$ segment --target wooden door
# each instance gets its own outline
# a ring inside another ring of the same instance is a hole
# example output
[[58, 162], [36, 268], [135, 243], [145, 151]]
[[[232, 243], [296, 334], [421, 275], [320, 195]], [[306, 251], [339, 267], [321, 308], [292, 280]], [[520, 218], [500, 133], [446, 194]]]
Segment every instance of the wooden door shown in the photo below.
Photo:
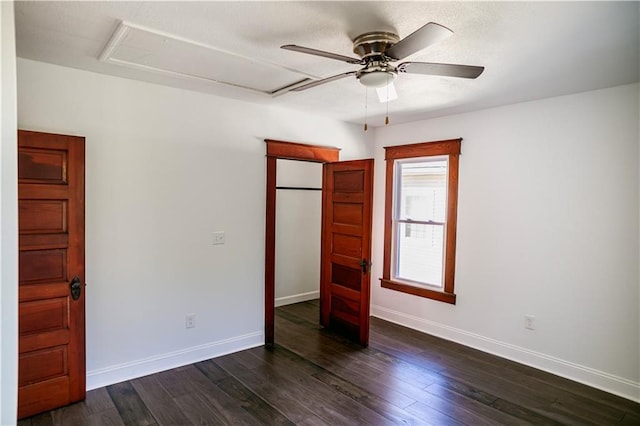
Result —
[[368, 344], [369, 336], [370, 294], [370, 270], [373, 170], [373, 159], [323, 164], [323, 197], [320, 299], [321, 325], [335, 330], [355, 340], [364, 345]]
[[84, 138], [26, 131], [18, 131], [19, 267], [19, 330], [18, 417], [22, 418], [85, 399], [85, 383], [84, 214]]

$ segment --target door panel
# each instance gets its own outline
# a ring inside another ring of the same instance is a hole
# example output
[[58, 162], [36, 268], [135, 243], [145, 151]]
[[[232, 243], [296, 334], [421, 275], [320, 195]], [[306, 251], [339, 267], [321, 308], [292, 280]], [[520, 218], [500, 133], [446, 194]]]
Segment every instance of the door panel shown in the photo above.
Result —
[[335, 330], [355, 340], [364, 345], [368, 345], [369, 327], [370, 278], [369, 269], [371, 245], [372, 197], [373, 179], [373, 159], [324, 164], [323, 180], [323, 202], [320, 307], [322, 325]]
[[19, 255], [19, 274], [21, 285], [34, 284], [40, 281], [48, 282], [65, 280], [67, 277], [67, 249], [49, 249], [41, 250], [21, 251]]
[[362, 225], [363, 221], [363, 216], [362, 205], [358, 203], [347, 203], [343, 202], [341, 203], [334, 199], [333, 212], [333, 216], [334, 224], [340, 224], [350, 226], [354, 226], [357, 233], [359, 229]]
[[66, 329], [68, 326], [67, 319], [68, 302], [66, 297], [60, 297], [26, 302], [22, 302], [21, 307], [21, 314], [19, 328], [19, 332], [24, 335], [38, 332], [49, 331], [59, 329]]
[[362, 238], [348, 235], [334, 233], [332, 236], [333, 242], [332, 240], [333, 252], [336, 254], [351, 257], [362, 258]]
[[25, 131], [18, 131], [19, 276], [19, 355], [18, 378], [18, 417], [22, 418], [84, 399], [85, 395], [85, 331], [84, 290], [76, 301], [70, 295], [70, 283], [76, 276], [84, 286], [84, 138]]
[[67, 152], [63, 149], [47, 149], [43, 147], [30, 148], [24, 147], [18, 152], [20, 168], [18, 171], [18, 178], [23, 183], [65, 184], [67, 181]]
[[57, 347], [52, 347], [44, 350], [34, 351], [20, 358], [19, 373], [19, 386], [23, 387], [27, 385], [58, 377], [62, 377], [67, 374], [66, 357], [67, 357], [65, 344]]
[[350, 288], [356, 291], [360, 291], [361, 287], [360, 276], [361, 278], [361, 270], [359, 267], [356, 269], [345, 266], [335, 262], [333, 262], [331, 268], [331, 283], [341, 287]]
[[24, 200], [19, 202], [19, 212], [20, 216], [19, 229], [20, 233], [25, 234], [30, 233], [34, 234], [43, 233], [66, 233], [66, 210], [67, 202], [62, 200]]

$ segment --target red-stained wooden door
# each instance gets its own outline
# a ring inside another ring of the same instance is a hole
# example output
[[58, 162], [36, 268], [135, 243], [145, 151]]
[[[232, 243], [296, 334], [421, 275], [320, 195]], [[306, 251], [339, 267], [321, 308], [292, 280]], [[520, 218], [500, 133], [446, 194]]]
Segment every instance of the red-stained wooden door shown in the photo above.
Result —
[[337, 331], [364, 345], [368, 345], [369, 337], [370, 293], [370, 263], [371, 241], [373, 173], [373, 159], [367, 159], [323, 164], [323, 193], [320, 305], [321, 316], [320, 321], [322, 325]]
[[84, 210], [84, 138], [26, 131], [18, 131], [19, 272], [19, 332], [18, 417], [22, 418], [85, 399], [85, 385]]

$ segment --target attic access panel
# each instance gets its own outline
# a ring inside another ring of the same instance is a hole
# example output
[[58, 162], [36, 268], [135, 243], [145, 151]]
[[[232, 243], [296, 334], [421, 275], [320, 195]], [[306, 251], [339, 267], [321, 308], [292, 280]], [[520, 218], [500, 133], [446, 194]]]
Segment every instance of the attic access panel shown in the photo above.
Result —
[[303, 72], [255, 58], [251, 58], [207, 44], [122, 21], [98, 58], [102, 61], [118, 65], [180, 78], [191, 79], [242, 88], [255, 92], [271, 95], [283, 88], [295, 85], [314, 77]]

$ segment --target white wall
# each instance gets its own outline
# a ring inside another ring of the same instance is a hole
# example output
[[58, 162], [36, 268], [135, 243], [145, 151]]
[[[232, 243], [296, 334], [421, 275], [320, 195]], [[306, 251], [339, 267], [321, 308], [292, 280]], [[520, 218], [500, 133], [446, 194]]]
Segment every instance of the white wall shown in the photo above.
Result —
[[[636, 84], [377, 129], [375, 141], [376, 155], [373, 277], [381, 277], [384, 203], [384, 146], [463, 137], [460, 171], [456, 279], [457, 306], [450, 305], [381, 288], [378, 281], [373, 283], [372, 314], [587, 383], [640, 401], [639, 280], [639, 88]], [[524, 330], [524, 315], [535, 315], [536, 331]]]
[[0, 220], [0, 341], [2, 342], [0, 352], [0, 424], [5, 425], [15, 424], [17, 412], [17, 357], [18, 353], [17, 332], [17, 305], [18, 301], [17, 254], [18, 247], [17, 234], [17, 129], [16, 83], [15, 29], [14, 22], [14, 5], [12, 1], [1, 1], [0, 8], [1, 55], [0, 60], [0, 132], [1, 136], [0, 155]]
[[[234, 101], [197, 93], [90, 73], [32, 61], [18, 59], [18, 120], [19, 128], [86, 136], [86, 219], [87, 349], [88, 389], [263, 343], [264, 311], [265, 138], [340, 146], [343, 159], [367, 157], [368, 146], [360, 127], [296, 112]], [[226, 245], [212, 245], [212, 231], [226, 231]], [[185, 330], [185, 314], [196, 313], [196, 328]]]
[[[278, 189], [276, 196], [276, 239], [275, 262], [275, 305], [280, 306], [319, 298], [320, 276], [320, 256], [322, 195], [321, 191]], [[322, 165], [318, 163], [278, 159], [277, 163], [276, 186], [318, 188], [322, 187]]]
[[[375, 131], [376, 166], [373, 262], [373, 314], [638, 399], [639, 363], [639, 213], [638, 84], [379, 129]], [[265, 183], [264, 138], [342, 146], [341, 159], [370, 158], [370, 137], [357, 126], [287, 110], [267, 107], [18, 59], [18, 123], [21, 128], [86, 136], [87, 140], [87, 359], [89, 388], [262, 343], [263, 337], [264, 191]], [[456, 307], [382, 289], [374, 278], [381, 276], [384, 178], [383, 146], [458, 137], [464, 138], [461, 162], [456, 293], [459, 301]], [[226, 245], [211, 246], [211, 231], [226, 230]], [[536, 315], [537, 331], [526, 331], [523, 326], [524, 314]], [[183, 328], [186, 313], [196, 313], [196, 329]], [[3, 328], [6, 306], [3, 292]]]

